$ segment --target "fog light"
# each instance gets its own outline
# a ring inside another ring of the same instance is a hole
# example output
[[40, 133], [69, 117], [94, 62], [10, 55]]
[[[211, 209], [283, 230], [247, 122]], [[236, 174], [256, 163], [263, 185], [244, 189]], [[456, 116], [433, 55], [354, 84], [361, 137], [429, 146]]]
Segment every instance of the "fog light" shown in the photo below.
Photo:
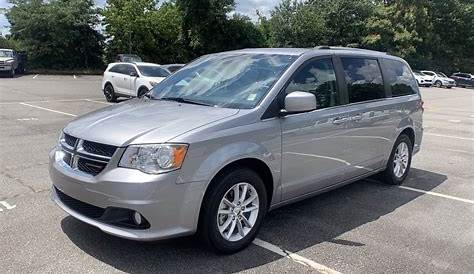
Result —
[[65, 153], [61, 150], [56, 150], [55, 155], [55, 161], [58, 162], [63, 160], [65, 156]]
[[142, 222], [142, 217], [140, 213], [136, 212], [134, 212], [133, 217], [133, 221], [134, 221], [136, 225], [140, 225]]

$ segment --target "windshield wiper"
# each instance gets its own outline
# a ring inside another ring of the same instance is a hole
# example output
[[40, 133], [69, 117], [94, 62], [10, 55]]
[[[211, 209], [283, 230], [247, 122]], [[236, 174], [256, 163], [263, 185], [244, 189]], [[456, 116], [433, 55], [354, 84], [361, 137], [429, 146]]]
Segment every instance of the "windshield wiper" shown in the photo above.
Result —
[[214, 106], [211, 104], [209, 104], [198, 101], [193, 100], [185, 98], [179, 97], [164, 97], [160, 98], [157, 99], [161, 100], [165, 100], [174, 101], [181, 103], [185, 103], [198, 105], [209, 106]]

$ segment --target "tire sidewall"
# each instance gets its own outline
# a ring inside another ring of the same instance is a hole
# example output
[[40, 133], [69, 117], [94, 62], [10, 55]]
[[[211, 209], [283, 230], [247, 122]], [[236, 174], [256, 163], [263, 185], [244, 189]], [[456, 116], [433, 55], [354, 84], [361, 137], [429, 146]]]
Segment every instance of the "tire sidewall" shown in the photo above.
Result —
[[[405, 180], [409, 173], [411, 167], [412, 155], [413, 147], [412, 143], [410, 139], [407, 135], [404, 134], [399, 136], [393, 147], [392, 152], [390, 156], [386, 171], [392, 184], [400, 185], [404, 180]], [[394, 173], [393, 163], [396, 150], [400, 143], [401, 143], [404, 142], [407, 144], [409, 152], [409, 157], [407, 167], [402, 177], [397, 177]]]
[[[107, 101], [110, 102], [115, 102], [116, 98], [114, 89], [112, 85], [111, 84], [107, 84], [104, 89], [104, 95]], [[110, 99], [107, 95], [107, 91], [105, 91], [109, 88], [111, 89], [110, 93], [111, 91], [111, 96]]]
[[[267, 197], [264, 184], [261, 178], [254, 172], [248, 169], [234, 169], [219, 179], [209, 193], [211, 195], [206, 195], [208, 200], [206, 206], [206, 216], [202, 219], [206, 234], [209, 244], [217, 251], [223, 253], [231, 253], [236, 252], [246, 247], [255, 239], [267, 210]], [[251, 231], [241, 240], [233, 242], [224, 239], [218, 229], [217, 222], [217, 212], [221, 201], [225, 194], [235, 185], [244, 182], [251, 184], [257, 192], [259, 197], [259, 211], [257, 219]]]

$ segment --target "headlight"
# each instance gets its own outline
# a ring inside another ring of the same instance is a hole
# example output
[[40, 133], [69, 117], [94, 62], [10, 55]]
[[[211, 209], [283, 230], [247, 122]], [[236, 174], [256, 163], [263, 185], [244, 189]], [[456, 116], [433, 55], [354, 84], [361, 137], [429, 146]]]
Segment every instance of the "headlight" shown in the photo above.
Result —
[[13, 60], [7, 60], [6, 63], [13, 63], [15, 61]]
[[150, 85], [154, 86], [158, 84], [158, 82], [152, 81], [148, 82], [150, 83]]
[[183, 162], [188, 148], [188, 144], [147, 144], [145, 145], [132, 145], [128, 147], [122, 156], [119, 165], [121, 167], [137, 169], [143, 172], [151, 174], [157, 174], [180, 169]]

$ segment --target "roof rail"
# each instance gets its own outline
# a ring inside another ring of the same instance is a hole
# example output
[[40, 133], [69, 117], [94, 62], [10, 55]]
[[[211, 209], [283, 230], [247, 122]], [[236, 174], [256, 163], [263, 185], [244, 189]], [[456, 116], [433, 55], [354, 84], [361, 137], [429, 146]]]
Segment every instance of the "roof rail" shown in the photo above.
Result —
[[346, 47], [332, 46], [328, 46], [322, 45], [324, 46], [316, 46], [315, 49], [338, 50], [346, 50], [351, 51], [368, 52], [383, 54], [388, 54], [387, 52], [383, 52], [372, 50], [358, 48]]

